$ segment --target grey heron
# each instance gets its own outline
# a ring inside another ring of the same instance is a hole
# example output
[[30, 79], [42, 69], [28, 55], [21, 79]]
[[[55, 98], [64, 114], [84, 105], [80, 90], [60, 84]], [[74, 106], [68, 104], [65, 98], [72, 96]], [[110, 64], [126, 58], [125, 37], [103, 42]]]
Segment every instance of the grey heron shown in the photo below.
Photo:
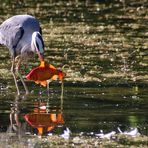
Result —
[[40, 61], [44, 60], [44, 43], [41, 34], [41, 28], [37, 19], [34, 17], [30, 15], [17, 15], [13, 16], [4, 21], [0, 26], [0, 44], [4, 45], [5, 46], [9, 49], [11, 55], [12, 63], [11, 70], [15, 83], [18, 95], [20, 94], [20, 93], [16, 77], [17, 76], [19, 77], [22, 83], [27, 94], [29, 93], [28, 89], [20, 73], [19, 72], [19, 67], [22, 61], [32, 57], [33, 55], [33, 53], [37, 53]]

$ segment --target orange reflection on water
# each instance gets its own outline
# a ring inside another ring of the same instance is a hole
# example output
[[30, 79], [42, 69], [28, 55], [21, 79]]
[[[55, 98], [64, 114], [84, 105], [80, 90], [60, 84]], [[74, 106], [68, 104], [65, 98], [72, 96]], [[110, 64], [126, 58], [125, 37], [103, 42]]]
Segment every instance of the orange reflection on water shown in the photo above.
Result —
[[[49, 132], [55, 128], [59, 125], [64, 124], [64, 120], [63, 115], [60, 109], [60, 112], [59, 109], [55, 110], [53, 110], [55, 111], [50, 113], [46, 112], [46, 108], [45, 103], [40, 104], [40, 105], [37, 103], [35, 103], [35, 107], [33, 112], [31, 113], [26, 114], [24, 117], [27, 123], [38, 130], [38, 135], [41, 135], [47, 132]], [[39, 105], [37, 108], [37, 104]]]

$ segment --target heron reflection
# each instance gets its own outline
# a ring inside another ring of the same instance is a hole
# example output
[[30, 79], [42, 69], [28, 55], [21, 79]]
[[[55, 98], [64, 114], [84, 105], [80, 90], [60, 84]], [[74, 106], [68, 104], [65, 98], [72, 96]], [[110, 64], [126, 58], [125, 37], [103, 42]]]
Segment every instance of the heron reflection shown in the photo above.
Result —
[[[26, 101], [24, 100], [22, 100], [21, 96], [17, 96], [15, 101], [11, 108], [10, 117], [10, 126], [9, 131], [22, 134], [23, 133], [25, 134], [27, 131], [27, 127], [29, 127], [33, 132], [33, 134], [44, 135], [48, 134], [50, 132], [56, 128], [58, 127], [62, 127], [64, 124], [65, 123], [63, 115], [63, 85], [62, 83], [61, 98], [60, 98], [57, 106], [57, 101], [55, 106], [55, 104], [51, 104], [52, 102], [52, 101], [49, 97], [50, 97], [48, 92], [48, 99], [43, 100], [40, 98], [39, 98], [34, 102], [32, 102], [32, 107], [30, 110], [27, 106], [22, 108], [22, 104]], [[25, 111], [25, 115], [24, 113], [21, 113]], [[25, 123], [25, 127], [24, 125]]]

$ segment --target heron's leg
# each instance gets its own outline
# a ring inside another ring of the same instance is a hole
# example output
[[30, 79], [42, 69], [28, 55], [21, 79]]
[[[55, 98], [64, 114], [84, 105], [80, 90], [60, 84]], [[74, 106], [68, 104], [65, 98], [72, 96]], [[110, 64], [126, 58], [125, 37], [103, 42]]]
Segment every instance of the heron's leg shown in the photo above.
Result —
[[11, 112], [9, 116], [10, 121], [10, 125], [12, 128], [13, 122], [13, 109], [12, 107]]
[[15, 59], [12, 60], [11, 72], [13, 76], [15, 84], [17, 91], [18, 95], [20, 95], [19, 87], [18, 86], [16, 78], [15, 69], [14, 70], [15, 63]]
[[26, 92], [26, 94], [30, 94], [29, 93], [28, 89], [23, 79], [21, 74], [19, 72], [19, 67], [21, 62], [21, 58], [19, 58], [19, 59], [16, 66], [16, 71], [18, 75], [19, 76], [22, 83]]

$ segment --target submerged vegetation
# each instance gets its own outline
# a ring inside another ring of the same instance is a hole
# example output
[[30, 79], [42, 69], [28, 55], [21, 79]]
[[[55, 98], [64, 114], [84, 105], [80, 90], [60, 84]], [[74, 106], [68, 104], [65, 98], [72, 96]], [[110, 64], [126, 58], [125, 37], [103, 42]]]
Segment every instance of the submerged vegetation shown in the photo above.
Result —
[[117, 135], [114, 136], [113, 139], [110, 140], [106, 139], [100, 139], [93, 137], [76, 136], [68, 140], [66, 140], [58, 136], [51, 136], [43, 137], [33, 136], [29, 138], [28, 137], [24, 137], [24, 139], [20, 139], [19, 141], [16, 141], [17, 137], [14, 136], [14, 135], [10, 137], [9, 142], [6, 137], [9, 135], [2, 134], [4, 135], [0, 135], [1, 141], [0, 147], [5, 147], [7, 144], [7, 147], [12, 147], [27, 148], [49, 148], [47, 147], [58, 148], [56, 147], [65, 148], [87, 148], [85, 147], [91, 148], [100, 147], [105, 148], [110, 147], [114, 148], [115, 147], [126, 148], [131, 147], [138, 148], [140, 147], [147, 148], [148, 144], [147, 139], [148, 141], [148, 138], [145, 136], [139, 136], [135, 138], [134, 139], [129, 136]]

